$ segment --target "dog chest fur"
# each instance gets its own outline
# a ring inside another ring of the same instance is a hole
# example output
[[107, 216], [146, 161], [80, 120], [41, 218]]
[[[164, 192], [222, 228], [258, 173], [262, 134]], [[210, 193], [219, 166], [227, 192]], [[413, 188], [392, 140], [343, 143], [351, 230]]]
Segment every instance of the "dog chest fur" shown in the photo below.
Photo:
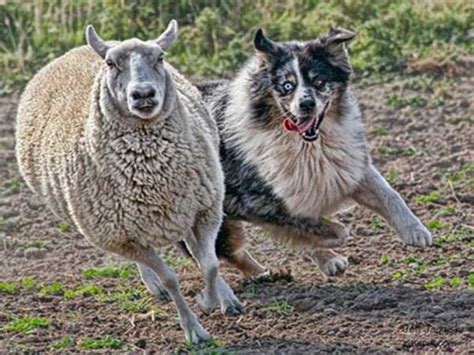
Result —
[[[232, 142], [239, 150], [243, 160], [256, 166], [260, 176], [273, 190], [274, 194], [282, 200], [289, 213], [303, 217], [314, 218], [334, 212], [339, 206], [353, 191], [364, 175], [369, 159], [366, 142], [358, 108], [356, 103], [349, 91], [344, 92], [339, 99], [338, 106], [331, 108], [322, 124], [320, 138], [312, 143], [306, 143], [296, 134], [285, 131], [281, 125], [266, 129], [256, 127], [251, 118], [251, 112], [245, 112], [242, 116], [242, 107], [249, 107], [250, 97], [246, 94], [249, 90], [238, 90], [239, 86], [247, 82], [243, 76], [242, 82], [236, 81], [231, 91], [236, 94], [229, 104], [225, 129], [228, 136], [232, 137]], [[240, 111], [240, 115], [234, 114]]]

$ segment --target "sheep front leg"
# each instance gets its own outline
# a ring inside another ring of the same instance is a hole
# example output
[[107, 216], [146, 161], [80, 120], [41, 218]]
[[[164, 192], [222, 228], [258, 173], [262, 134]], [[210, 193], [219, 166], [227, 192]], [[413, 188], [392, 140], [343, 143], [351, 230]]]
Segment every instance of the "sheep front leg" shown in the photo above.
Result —
[[215, 250], [215, 241], [221, 223], [212, 222], [210, 223], [198, 223], [195, 229], [194, 238], [190, 237], [185, 242], [191, 253], [201, 269], [205, 282], [205, 288], [202, 293], [198, 295], [196, 299], [201, 309], [204, 313], [209, 314], [215, 307], [219, 305], [223, 314], [232, 315], [242, 314], [244, 312], [243, 307], [230, 287], [218, 273], [219, 262]]
[[145, 265], [137, 262], [137, 266], [142, 280], [148, 290], [153, 296], [162, 301], [167, 302], [172, 301], [170, 296], [163, 286], [160, 280], [154, 271]]
[[211, 337], [207, 331], [202, 327], [197, 318], [188, 305], [180, 291], [179, 286], [178, 279], [175, 273], [157, 254], [153, 249], [149, 248], [146, 254], [141, 257], [140, 263], [144, 265], [156, 273], [164, 288], [176, 304], [178, 314], [181, 326], [185, 333], [186, 338], [189, 342], [198, 343], [211, 339]]
[[383, 217], [397, 232], [400, 238], [404, 243], [420, 247], [428, 246], [432, 244], [432, 236], [428, 230], [419, 220], [407, 206], [398, 193], [391, 187], [377, 170], [371, 164], [364, 179], [352, 197], [358, 203], [369, 208]]

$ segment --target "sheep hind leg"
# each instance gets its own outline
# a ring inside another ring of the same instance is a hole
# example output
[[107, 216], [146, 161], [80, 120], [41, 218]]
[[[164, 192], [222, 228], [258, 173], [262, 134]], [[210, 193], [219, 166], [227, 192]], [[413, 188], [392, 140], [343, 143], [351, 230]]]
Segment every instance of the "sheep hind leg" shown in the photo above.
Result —
[[142, 280], [148, 290], [154, 297], [163, 302], [169, 302], [172, 300], [170, 296], [162, 284], [159, 278], [154, 271], [145, 265], [137, 262], [137, 266]]
[[219, 264], [215, 251], [215, 237], [219, 229], [219, 223], [198, 226], [195, 230], [195, 238], [187, 238], [186, 244], [199, 266], [205, 280], [205, 289], [195, 298], [200, 308], [204, 313], [209, 314], [215, 307], [219, 305], [223, 314], [230, 315], [236, 315], [244, 313], [243, 307], [231, 288], [219, 274], [218, 268]]
[[175, 273], [157, 254], [153, 249], [148, 248], [145, 253], [140, 253], [140, 260], [134, 260], [144, 265], [154, 272], [155, 272], [162, 285], [174, 302], [175, 302], [181, 326], [185, 333], [185, 336], [188, 341], [194, 343], [200, 343], [208, 340], [212, 338], [207, 331], [202, 327], [197, 318], [188, 305], [180, 291], [179, 286], [178, 279]]

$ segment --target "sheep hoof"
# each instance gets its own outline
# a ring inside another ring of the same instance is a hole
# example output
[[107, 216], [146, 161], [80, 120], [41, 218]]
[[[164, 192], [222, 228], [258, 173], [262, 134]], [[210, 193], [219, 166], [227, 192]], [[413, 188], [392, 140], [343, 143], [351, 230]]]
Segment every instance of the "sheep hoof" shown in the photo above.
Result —
[[205, 297], [203, 293], [201, 293], [196, 296], [196, 301], [199, 307], [204, 314], [209, 315], [216, 306], [217, 304], [217, 302], [210, 302], [207, 297]]
[[224, 315], [235, 316], [240, 315], [245, 313], [244, 307], [242, 305], [236, 297], [232, 298], [234, 299], [230, 299], [224, 302], [221, 307], [221, 310]]
[[186, 331], [186, 337], [187, 341], [193, 344], [199, 344], [205, 342], [206, 342], [212, 339], [211, 335], [199, 324], [197, 323], [191, 328]]

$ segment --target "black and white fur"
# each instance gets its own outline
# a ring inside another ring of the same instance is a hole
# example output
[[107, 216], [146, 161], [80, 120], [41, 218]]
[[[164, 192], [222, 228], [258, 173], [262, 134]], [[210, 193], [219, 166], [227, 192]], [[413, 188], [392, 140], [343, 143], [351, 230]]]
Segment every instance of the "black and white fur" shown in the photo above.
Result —
[[[198, 85], [210, 105], [212, 114], [218, 125], [221, 139], [220, 152], [225, 175], [226, 193], [224, 207], [226, 217], [217, 240], [217, 253], [223, 259], [239, 268], [246, 276], [257, 276], [266, 270], [242, 248], [244, 237], [240, 223], [245, 221], [268, 228], [275, 237], [310, 248], [319, 267], [324, 274], [331, 275], [345, 271], [348, 259], [329, 249], [343, 244], [348, 235], [347, 231], [340, 223], [330, 220], [329, 216], [345, 205], [354, 201], [380, 214], [397, 232], [404, 243], [421, 247], [432, 245], [432, 236], [371, 163], [358, 105], [349, 88], [351, 69], [345, 43], [354, 37], [354, 33], [343, 29], [333, 29], [327, 34], [312, 41], [279, 43], [269, 40], [260, 29], [255, 35], [254, 44], [257, 52], [232, 81], [215, 81]], [[298, 129], [289, 132], [283, 126], [284, 119], [289, 119]], [[318, 133], [315, 125], [322, 118]]]

